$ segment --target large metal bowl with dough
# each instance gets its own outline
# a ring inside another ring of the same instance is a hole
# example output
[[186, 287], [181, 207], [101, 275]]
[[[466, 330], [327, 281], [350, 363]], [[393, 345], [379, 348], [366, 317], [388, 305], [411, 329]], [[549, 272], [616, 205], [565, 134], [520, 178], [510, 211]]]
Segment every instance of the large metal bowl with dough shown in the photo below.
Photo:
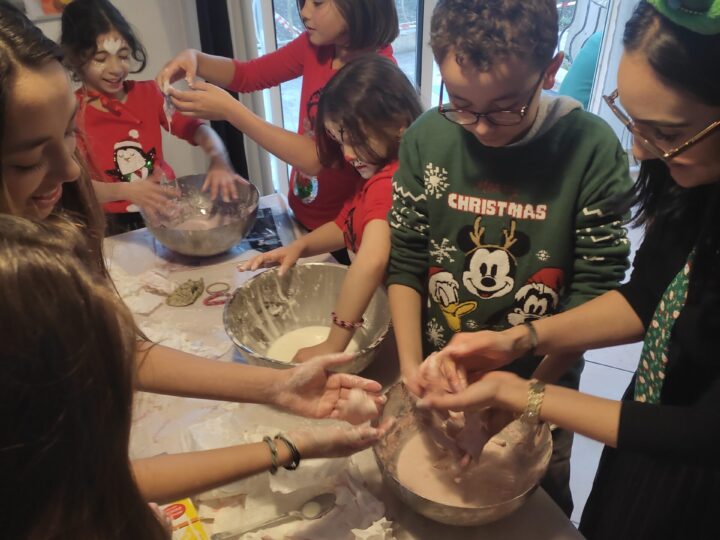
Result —
[[[504, 496], [498, 498], [494, 490], [488, 490], [482, 481], [477, 482], [477, 490], [486, 490], [482, 498], [488, 500], [488, 504], [475, 507], [450, 506], [418, 495], [401, 482], [398, 477], [398, 459], [407, 441], [425, 427], [414, 404], [414, 400], [402, 383], [396, 383], [387, 393], [388, 400], [383, 410], [381, 419], [392, 417], [396, 419], [395, 423], [383, 439], [373, 447], [375, 458], [381, 472], [384, 485], [404, 503], [419, 514], [438, 522], [451, 525], [470, 526], [485, 524], [499, 520], [511, 514], [520, 508], [537, 487], [537, 482], [531, 481], [529, 486], [524, 486], [510, 497]], [[546, 470], [552, 453], [552, 439], [548, 425], [543, 423], [538, 426], [534, 441], [537, 445], [537, 450], [531, 453], [533, 462], [526, 464], [528, 469], [533, 469], [542, 476]], [[488, 485], [494, 483], [488, 479]]]
[[[224, 314], [225, 330], [237, 349], [250, 364], [282, 369], [291, 368], [294, 364], [267, 357], [266, 353], [274, 341], [291, 331], [313, 326], [330, 326], [332, 312], [348, 269], [343, 265], [331, 263], [309, 263], [296, 265], [281, 276], [275, 267], [254, 276], [237, 289], [225, 307]], [[355, 332], [354, 339], [358, 346], [358, 352], [353, 360], [335, 369], [340, 372], [359, 373], [372, 362], [378, 348], [387, 335], [390, 325], [390, 309], [386, 291], [381, 286], [375, 292], [365, 312], [363, 326]]]
[[171, 218], [153, 222], [143, 215], [147, 228], [159, 242], [174, 252], [190, 256], [212, 256], [225, 252], [240, 242], [251, 229], [255, 222], [259, 200], [258, 190], [251, 184], [237, 185], [239, 198], [228, 202], [217, 199], [213, 200], [208, 192], [200, 191], [205, 179], [204, 174], [179, 177], [175, 181], [182, 194], [177, 202], [177, 210]]

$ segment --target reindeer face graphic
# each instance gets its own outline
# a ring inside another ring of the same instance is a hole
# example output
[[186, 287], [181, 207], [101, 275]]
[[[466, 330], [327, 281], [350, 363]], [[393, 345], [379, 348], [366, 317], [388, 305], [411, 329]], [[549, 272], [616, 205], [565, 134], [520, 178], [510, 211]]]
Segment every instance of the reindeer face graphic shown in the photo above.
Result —
[[482, 299], [489, 299], [503, 296], [511, 292], [515, 284], [515, 278], [517, 267], [516, 257], [522, 255], [526, 250], [525, 242], [518, 242], [520, 236], [516, 234], [516, 221], [511, 221], [509, 229], [503, 229], [503, 244], [492, 244], [484, 242], [485, 227], [481, 226], [482, 217], [478, 216], [474, 223], [473, 229], [469, 236], [473, 247], [466, 254], [465, 270], [463, 274], [463, 283], [470, 292]]

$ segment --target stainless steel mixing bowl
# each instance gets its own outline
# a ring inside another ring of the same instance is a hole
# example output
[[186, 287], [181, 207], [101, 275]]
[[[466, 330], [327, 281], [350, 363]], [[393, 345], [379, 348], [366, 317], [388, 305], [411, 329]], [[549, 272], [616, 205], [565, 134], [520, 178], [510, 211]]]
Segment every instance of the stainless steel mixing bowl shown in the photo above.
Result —
[[[159, 223], [153, 223], [143, 214], [147, 228], [157, 240], [171, 250], [184, 255], [195, 256], [212, 256], [226, 251], [240, 242], [251, 229], [255, 221], [259, 200], [258, 190], [251, 184], [237, 185], [239, 198], [227, 203], [220, 200], [212, 200], [209, 193], [200, 191], [206, 175], [199, 174], [177, 178], [176, 183], [182, 194], [177, 203], [179, 212], [171, 219], [163, 220]], [[200, 225], [206, 224], [207, 229], [187, 230], [182, 228], [182, 223], [190, 220]]]
[[[392, 417], [397, 420], [386, 436], [373, 448], [376, 460], [382, 475], [384, 483], [398, 498], [419, 514], [438, 522], [451, 525], [466, 526], [479, 525], [499, 520], [509, 515], [521, 507], [538, 485], [534, 485], [522, 490], [510, 499], [500, 500], [493, 504], [472, 508], [445, 505], [418, 495], [403, 485], [399, 480], [397, 475], [398, 457], [405, 444], [422, 426], [410, 395], [403, 383], [397, 383], [387, 393], [388, 400], [384, 408], [381, 419]], [[541, 465], [543, 471], [547, 469], [552, 451], [552, 440], [550, 431], [546, 424], [540, 424], [540, 432], [536, 438], [539, 452], [533, 454], [538, 461], [529, 465]], [[477, 489], [482, 490], [484, 485], [478, 485]]]
[[[251, 364], [283, 369], [293, 367], [292, 363], [281, 362], [265, 356], [266, 351], [277, 338], [291, 331], [307, 326], [330, 326], [332, 312], [348, 268], [343, 265], [328, 263], [310, 263], [293, 266], [284, 276], [279, 276], [277, 269], [271, 269], [254, 276], [236, 290], [224, 309], [224, 324], [227, 333], [237, 348]], [[390, 322], [389, 302], [385, 290], [380, 287], [374, 294], [364, 315], [365, 323], [355, 334], [354, 338], [358, 343], [359, 351], [352, 361], [335, 369], [342, 372], [359, 373], [372, 362], [377, 349], [388, 333]]]

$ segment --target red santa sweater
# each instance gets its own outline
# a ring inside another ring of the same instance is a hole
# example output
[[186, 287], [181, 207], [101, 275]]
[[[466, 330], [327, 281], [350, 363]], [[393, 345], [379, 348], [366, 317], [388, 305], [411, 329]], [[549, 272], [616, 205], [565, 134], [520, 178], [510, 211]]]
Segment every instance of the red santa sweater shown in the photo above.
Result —
[[[109, 182], [130, 182], [146, 179], [156, 167], [160, 167], [168, 179], [175, 180], [175, 173], [163, 158], [161, 127], [194, 145], [195, 132], [202, 122], [176, 113], [172, 116], [169, 127], [164, 108], [164, 97], [155, 81], [125, 81], [126, 98], [124, 102], [102, 95], [98, 98], [107, 111], [100, 110], [88, 103], [88, 97], [96, 97], [96, 93], [89, 94], [83, 87], [75, 92], [79, 104], [78, 125], [81, 135], [78, 140], [80, 149], [89, 166], [93, 180]], [[102, 205], [107, 213], [119, 213], [138, 211], [138, 207], [127, 201], [115, 201]]]
[[366, 181], [350, 200], [346, 201], [340, 213], [334, 221], [342, 229], [346, 248], [356, 254], [361, 245], [364, 229], [369, 222], [376, 219], [387, 220], [387, 216], [392, 206], [392, 179], [399, 166], [399, 162], [396, 160], [385, 166]]
[[[298, 77], [303, 76], [301, 95], [298, 133], [314, 137], [314, 124], [320, 91], [337, 71], [332, 66], [334, 55], [334, 46], [315, 46], [310, 42], [308, 33], [304, 33], [281, 49], [248, 62], [235, 61], [235, 75], [228, 89], [239, 92], [251, 92], [273, 87]], [[310, 178], [296, 170], [292, 170], [288, 200], [296, 217], [307, 229], [314, 229], [334, 219], [347, 199], [353, 195], [362, 179], [351, 165], [347, 164], [341, 169], [325, 169], [316, 177]], [[382, 55], [393, 59], [391, 45], [378, 51]]]

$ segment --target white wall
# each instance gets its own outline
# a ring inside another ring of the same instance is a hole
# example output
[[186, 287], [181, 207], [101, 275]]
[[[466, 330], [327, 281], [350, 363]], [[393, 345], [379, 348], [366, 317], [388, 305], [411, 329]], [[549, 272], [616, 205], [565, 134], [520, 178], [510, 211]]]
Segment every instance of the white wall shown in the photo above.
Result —
[[[201, 48], [194, 0], [113, 0], [114, 4], [132, 25], [148, 51], [148, 64], [144, 71], [132, 77], [140, 79], [153, 79], [162, 66], [178, 52], [188, 47]], [[202, 151], [164, 132], [163, 137], [164, 157], [179, 176], [206, 171], [207, 163]], [[60, 37], [60, 20], [49, 20], [36, 23], [46, 35], [56, 40]]]

